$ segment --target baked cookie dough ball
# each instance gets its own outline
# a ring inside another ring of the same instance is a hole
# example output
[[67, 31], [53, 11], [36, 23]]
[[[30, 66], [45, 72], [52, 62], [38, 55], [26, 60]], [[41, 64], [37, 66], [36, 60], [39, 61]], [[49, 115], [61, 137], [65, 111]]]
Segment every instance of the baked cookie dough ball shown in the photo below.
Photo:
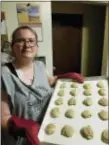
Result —
[[76, 96], [77, 94], [77, 89], [73, 88], [70, 92], [71, 97], [72, 96]]
[[73, 88], [78, 88], [78, 87], [77, 83], [73, 82], [74, 83], [71, 83], [70, 87]]
[[106, 97], [102, 97], [104, 98], [101, 98], [98, 102], [99, 105], [104, 106], [108, 106], [109, 103], [107, 98]]
[[91, 89], [87, 89], [82, 93], [86, 96], [91, 96], [92, 92]]
[[64, 101], [63, 98], [59, 98], [55, 100], [55, 105], [62, 105]]
[[106, 90], [104, 89], [100, 89], [99, 88], [98, 93], [100, 96], [105, 96], [106, 94]]
[[62, 83], [60, 86], [61, 90], [63, 88], [66, 88], [66, 83]]
[[70, 98], [68, 101], [68, 105], [76, 105], [76, 99], [74, 98]]
[[52, 118], [56, 118], [60, 116], [61, 112], [60, 114], [60, 109], [57, 107], [56, 107], [52, 109], [50, 113], [50, 114]]
[[108, 129], [104, 129], [101, 135], [101, 139], [104, 143], [109, 144], [109, 132], [108, 134], [109, 130]]
[[86, 89], [91, 89], [91, 87], [92, 89], [91, 84], [87, 83], [83, 85], [83, 88]]
[[52, 123], [50, 124], [48, 124], [45, 129], [45, 133], [48, 135], [49, 135], [53, 134], [56, 130], [56, 125]]
[[84, 126], [80, 131], [81, 135], [88, 140], [92, 139], [94, 137], [94, 133], [92, 128], [89, 124], [88, 126]]
[[62, 135], [66, 137], [72, 137], [74, 133], [74, 128], [73, 130], [72, 126], [66, 125], [62, 128], [61, 132], [61, 136]]
[[68, 109], [65, 113], [65, 116], [68, 118], [74, 118], [74, 111], [72, 109]]
[[64, 96], [65, 94], [65, 93], [64, 89], [60, 89], [58, 92], [58, 96]]
[[98, 114], [101, 120], [108, 120], [108, 111], [104, 110], [101, 110]]
[[99, 81], [98, 83], [97, 81], [97, 87], [102, 88], [104, 88], [104, 84], [103, 81]]
[[92, 99], [93, 98], [89, 97], [83, 100], [83, 104], [87, 106], [91, 106], [93, 103]]
[[82, 117], [85, 118], [90, 118], [92, 115], [91, 111], [87, 110], [84, 110], [81, 114]]

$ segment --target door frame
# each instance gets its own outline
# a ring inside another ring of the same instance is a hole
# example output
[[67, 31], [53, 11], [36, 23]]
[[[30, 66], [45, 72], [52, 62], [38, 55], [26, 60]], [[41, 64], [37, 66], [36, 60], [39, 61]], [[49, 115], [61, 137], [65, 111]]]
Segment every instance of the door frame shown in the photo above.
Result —
[[109, 45], [109, 41], [108, 40], [109, 36], [108, 31], [109, 33], [109, 27], [108, 29], [109, 23], [109, 18], [108, 20], [109, 12], [109, 6], [107, 6], [106, 9], [105, 22], [105, 26], [104, 39], [103, 53], [102, 67], [101, 74], [105, 76], [108, 76], [108, 68], [109, 56], [108, 58], [109, 54], [108, 51]]

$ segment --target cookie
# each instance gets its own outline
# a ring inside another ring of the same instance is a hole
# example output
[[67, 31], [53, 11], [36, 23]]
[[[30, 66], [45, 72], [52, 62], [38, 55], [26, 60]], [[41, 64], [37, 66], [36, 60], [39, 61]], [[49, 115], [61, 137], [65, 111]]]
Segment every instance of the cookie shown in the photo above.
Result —
[[60, 86], [61, 90], [63, 88], [66, 88], [66, 83], [62, 83]]
[[71, 83], [70, 87], [73, 88], [78, 88], [78, 87], [77, 83], [73, 83], [75, 82]]
[[77, 96], [77, 89], [73, 88], [70, 92], [70, 95], [73, 96]]
[[50, 113], [50, 114], [52, 118], [56, 118], [60, 116], [61, 112], [60, 114], [60, 109], [57, 107], [56, 107], [52, 109]]
[[86, 89], [91, 89], [91, 87], [92, 89], [91, 84], [87, 83], [83, 85], [83, 88]]
[[83, 100], [83, 104], [87, 106], [91, 106], [93, 103], [92, 99], [93, 98], [89, 97]]
[[45, 133], [48, 135], [49, 135], [53, 134], [56, 130], [56, 125], [52, 123], [50, 124], [48, 124], [45, 129]]
[[108, 120], [108, 111], [104, 110], [101, 110], [98, 114], [100, 118], [100, 119], [106, 121], [104, 120]]
[[97, 81], [97, 87], [102, 88], [104, 88], [104, 84], [103, 81], [99, 81], [98, 83]]
[[74, 128], [73, 130], [72, 126], [66, 125], [62, 128], [61, 132], [61, 136], [62, 135], [66, 137], [72, 137], [74, 133]]
[[104, 129], [101, 134], [101, 139], [104, 143], [109, 144], [109, 136], [108, 131], [109, 133], [108, 129]]
[[108, 106], [109, 102], [108, 104], [108, 99], [104, 97], [102, 98], [98, 101], [98, 103], [99, 105], [104, 106]]
[[82, 93], [86, 96], [91, 96], [92, 94], [92, 93], [91, 89], [87, 89]]
[[63, 98], [59, 98], [55, 100], [55, 105], [62, 105], [64, 101]]
[[105, 96], [106, 94], [106, 90], [104, 89], [100, 89], [99, 88], [98, 93], [100, 96]]
[[65, 113], [65, 116], [68, 118], [74, 118], [74, 111], [72, 109], [68, 109]]
[[65, 93], [64, 89], [60, 89], [57, 94], [58, 94], [58, 96], [62, 97], [63, 95], [64, 97]]
[[81, 135], [86, 139], [89, 140], [93, 138], [94, 137], [94, 133], [92, 128], [89, 124], [88, 126], [84, 126], [80, 131]]
[[70, 98], [68, 101], [68, 105], [76, 105], [76, 99], [74, 98]]
[[81, 114], [82, 117], [85, 118], [90, 118], [92, 115], [91, 111], [87, 110], [84, 110]]

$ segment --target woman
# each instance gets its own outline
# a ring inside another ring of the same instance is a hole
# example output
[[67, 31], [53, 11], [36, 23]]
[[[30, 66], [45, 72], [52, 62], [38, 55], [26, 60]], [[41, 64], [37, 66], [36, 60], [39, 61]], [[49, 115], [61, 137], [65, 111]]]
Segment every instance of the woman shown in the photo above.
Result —
[[37, 35], [30, 27], [26, 26], [22, 26], [20, 27], [19, 27], [13, 32], [11, 45], [12, 49], [12, 55], [14, 56], [14, 60], [10, 63], [5, 64], [2, 68], [2, 75], [1, 79], [2, 85], [2, 121], [1, 119], [2, 127], [2, 143], [3, 145], [7, 145], [7, 142], [11, 144], [12, 145], [40, 145], [40, 143], [37, 136], [39, 129], [39, 124], [40, 124], [42, 120], [48, 104], [53, 91], [52, 87], [50, 86], [54, 85], [58, 77], [59, 78], [68, 77], [76, 79], [80, 82], [82, 82], [83, 78], [78, 74], [74, 73], [70, 73], [52, 77], [47, 76], [46, 70], [44, 65], [42, 62], [38, 61], [33, 61], [36, 56], [38, 52]]

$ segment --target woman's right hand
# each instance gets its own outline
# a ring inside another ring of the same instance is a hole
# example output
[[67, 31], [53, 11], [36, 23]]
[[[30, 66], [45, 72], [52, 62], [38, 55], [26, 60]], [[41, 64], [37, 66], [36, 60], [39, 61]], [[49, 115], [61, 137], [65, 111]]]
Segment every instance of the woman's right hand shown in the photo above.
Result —
[[28, 145], [40, 145], [40, 142], [37, 136], [38, 136], [39, 128], [40, 130], [40, 125], [36, 122], [32, 120], [28, 120], [14, 116], [12, 116], [9, 120], [8, 125], [9, 123], [8, 127], [9, 125], [9, 132], [11, 135], [25, 137], [27, 140]]
[[40, 145], [40, 143], [38, 137], [38, 133], [40, 126], [37, 122], [30, 120], [28, 120], [14, 116], [11, 115], [11, 112], [9, 106], [8, 95], [4, 92], [2, 92], [1, 95], [2, 99], [1, 104], [1, 125], [2, 129], [3, 129], [10, 133], [10, 135], [11, 135], [15, 138], [19, 137], [18, 136], [26, 138], [27, 142], [27, 145]]

